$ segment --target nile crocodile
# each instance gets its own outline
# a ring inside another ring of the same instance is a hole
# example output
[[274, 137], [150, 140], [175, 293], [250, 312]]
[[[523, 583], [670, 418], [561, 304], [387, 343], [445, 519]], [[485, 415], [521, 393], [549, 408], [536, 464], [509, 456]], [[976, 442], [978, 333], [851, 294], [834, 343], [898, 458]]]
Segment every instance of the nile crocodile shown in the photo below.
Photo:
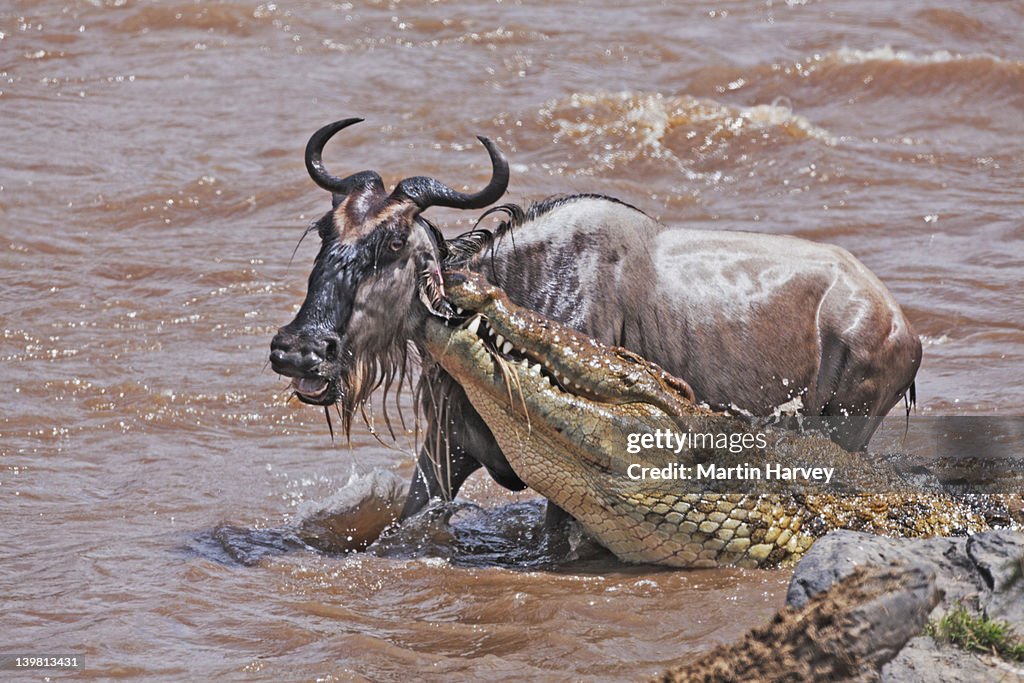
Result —
[[[762, 566], [797, 560], [816, 538], [833, 529], [844, 528], [900, 536], [954, 535], [989, 527], [981, 511], [950, 496], [899, 486], [900, 477], [881, 460], [865, 453], [850, 454], [827, 439], [753, 424], [750, 420], [700, 407], [686, 383], [626, 349], [609, 347], [529, 310], [513, 305], [502, 291], [473, 273], [447, 273], [445, 293], [459, 315], [447, 320], [432, 318], [426, 328], [426, 351], [458, 381], [524, 482], [574, 517], [590, 535], [624, 561], [685, 567]], [[645, 468], [662, 469], [674, 463], [742, 467], [754, 458], [788, 467], [831, 466], [842, 476], [841, 486], [794, 481], [772, 490], [712, 489], [676, 479], [634, 479]], [[630, 435], [659, 431], [698, 434], [763, 435], [764, 445], [735, 454], [715, 448], [641, 449], [631, 455], [626, 448]]]

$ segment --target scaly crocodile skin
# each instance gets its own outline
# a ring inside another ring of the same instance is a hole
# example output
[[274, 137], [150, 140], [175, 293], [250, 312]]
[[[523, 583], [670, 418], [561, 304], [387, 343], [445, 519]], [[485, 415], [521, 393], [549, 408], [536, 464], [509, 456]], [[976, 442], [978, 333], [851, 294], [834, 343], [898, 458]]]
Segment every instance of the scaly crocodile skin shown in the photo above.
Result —
[[[493, 433], [516, 473], [531, 487], [571, 514], [595, 539], [624, 561], [685, 567], [764, 566], [797, 559], [827, 530], [846, 528], [900, 536], [946, 535], [988, 528], [985, 518], [969, 505], [940, 494], [899, 493], [898, 480], [884, 464], [866, 454], [849, 454], [827, 439], [753, 426], [747, 420], [697, 407], [687, 384], [626, 349], [609, 347], [510, 302], [503, 292], [472, 273], [449, 273], [446, 278], [448, 300], [461, 310], [459, 324], [433, 319], [426, 324], [427, 351], [457, 380]], [[660, 429], [683, 433], [766, 433], [769, 444], [759, 456], [786, 466], [834, 466], [847, 485], [861, 491], [896, 491], [855, 495], [829, 493], [804, 482], [766, 493], [697, 491], [674, 480], [634, 480], [625, 475], [630, 464], [662, 468], [670, 462], [742, 464], [752, 458], [751, 450], [733, 457], [720, 451], [693, 449], [676, 454], [651, 448], [634, 455], [626, 453], [627, 435]]]

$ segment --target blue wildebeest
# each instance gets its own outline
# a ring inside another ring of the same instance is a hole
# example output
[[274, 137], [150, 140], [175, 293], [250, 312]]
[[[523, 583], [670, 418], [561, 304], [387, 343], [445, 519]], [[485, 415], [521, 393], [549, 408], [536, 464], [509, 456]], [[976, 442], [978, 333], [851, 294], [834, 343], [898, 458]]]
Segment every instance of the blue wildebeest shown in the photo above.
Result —
[[524, 208], [509, 204], [490, 209], [507, 217], [496, 230], [475, 229], [449, 241], [422, 214], [432, 206], [479, 210], [499, 200], [509, 181], [508, 161], [490, 140], [480, 138], [492, 162], [492, 180], [475, 194], [460, 193], [429, 177], [406, 178], [388, 193], [378, 173], [365, 171], [342, 178], [328, 173], [322, 161], [323, 146], [336, 133], [361, 119], [346, 119], [317, 130], [306, 147], [306, 166], [314, 182], [332, 194], [332, 208], [315, 225], [322, 240], [300, 311], [272, 340], [270, 359], [275, 372], [293, 378], [292, 389], [301, 402], [324, 406], [338, 404], [345, 429], [376, 387], [401, 387], [413, 358], [423, 357], [417, 400], [426, 421], [425, 439], [402, 517], [414, 514], [433, 496], [454, 497], [467, 476], [482, 465], [499, 484], [516, 491], [524, 486], [458, 385], [424, 353], [411, 354], [426, 315], [458, 316], [444, 300], [443, 269], [456, 266], [481, 272], [516, 302], [607, 343], [623, 346], [655, 362], [689, 383], [700, 401], [767, 416], [784, 404], [806, 416], [851, 416], [832, 431], [833, 439], [851, 451], [864, 448], [884, 415], [911, 389], [921, 358], [921, 344], [890, 292], [868, 269], [844, 249], [786, 236], [667, 228], [639, 210], [614, 198], [591, 194], [553, 197]]

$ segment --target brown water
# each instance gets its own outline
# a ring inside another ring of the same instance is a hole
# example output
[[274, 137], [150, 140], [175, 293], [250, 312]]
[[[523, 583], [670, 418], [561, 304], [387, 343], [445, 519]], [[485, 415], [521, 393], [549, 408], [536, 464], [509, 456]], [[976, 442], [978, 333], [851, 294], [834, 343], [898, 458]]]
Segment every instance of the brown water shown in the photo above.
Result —
[[[288, 259], [305, 226], [330, 206], [304, 173], [301, 154], [308, 134], [329, 120], [358, 115], [368, 119], [327, 147], [327, 164], [338, 172], [377, 168], [389, 183], [417, 173], [475, 187], [487, 177], [487, 159], [474, 134], [495, 137], [514, 163], [510, 200], [525, 201], [561, 191], [600, 191], [625, 199], [673, 225], [786, 233], [843, 244], [892, 288], [926, 343], [917, 392], [924, 414], [1024, 414], [1024, 197], [1024, 42], [1024, 4], [1017, 2], [586, 2], [181, 2], [9, 0], [0, 7], [0, 319], [4, 390], [0, 400], [1, 652], [85, 653], [88, 674], [108, 678], [278, 680], [624, 679], [647, 675], [761, 624], [783, 600], [787, 572], [669, 572], [594, 559], [547, 569], [516, 562], [518, 547], [531, 545], [538, 506], [474, 477], [467, 493], [485, 509], [468, 511], [460, 545], [428, 545], [420, 557], [333, 556], [301, 548], [244, 565], [225, 550], [259, 550], [258, 540], [325, 504], [352, 477], [380, 467], [410, 473], [412, 437], [386, 448], [362, 429], [348, 445], [331, 442], [320, 411], [288, 402], [286, 384], [265, 367], [270, 337], [301, 302], [314, 239]], [[472, 217], [438, 210], [430, 215], [455, 233]], [[245, 539], [223, 540], [232, 527]]]

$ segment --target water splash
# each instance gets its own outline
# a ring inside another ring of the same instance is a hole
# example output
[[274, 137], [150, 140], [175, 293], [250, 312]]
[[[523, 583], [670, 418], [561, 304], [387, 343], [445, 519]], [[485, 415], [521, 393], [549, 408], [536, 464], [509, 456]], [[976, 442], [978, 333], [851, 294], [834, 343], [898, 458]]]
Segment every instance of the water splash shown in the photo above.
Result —
[[802, 115], [794, 113], [792, 105], [786, 98], [777, 98], [771, 103], [744, 107], [726, 104], [714, 100], [681, 95], [624, 91], [616, 93], [575, 93], [568, 97], [548, 102], [539, 112], [540, 123], [553, 133], [552, 141], [557, 144], [569, 144], [582, 150], [591, 163], [577, 170], [580, 175], [596, 175], [623, 166], [642, 162], [668, 163], [687, 180], [716, 182], [724, 178], [720, 170], [702, 172], [694, 161], [713, 156], [719, 161], [728, 157], [723, 151], [733, 147], [740, 154], [749, 145], [777, 144], [813, 140], [831, 145], [837, 143], [837, 138]]

